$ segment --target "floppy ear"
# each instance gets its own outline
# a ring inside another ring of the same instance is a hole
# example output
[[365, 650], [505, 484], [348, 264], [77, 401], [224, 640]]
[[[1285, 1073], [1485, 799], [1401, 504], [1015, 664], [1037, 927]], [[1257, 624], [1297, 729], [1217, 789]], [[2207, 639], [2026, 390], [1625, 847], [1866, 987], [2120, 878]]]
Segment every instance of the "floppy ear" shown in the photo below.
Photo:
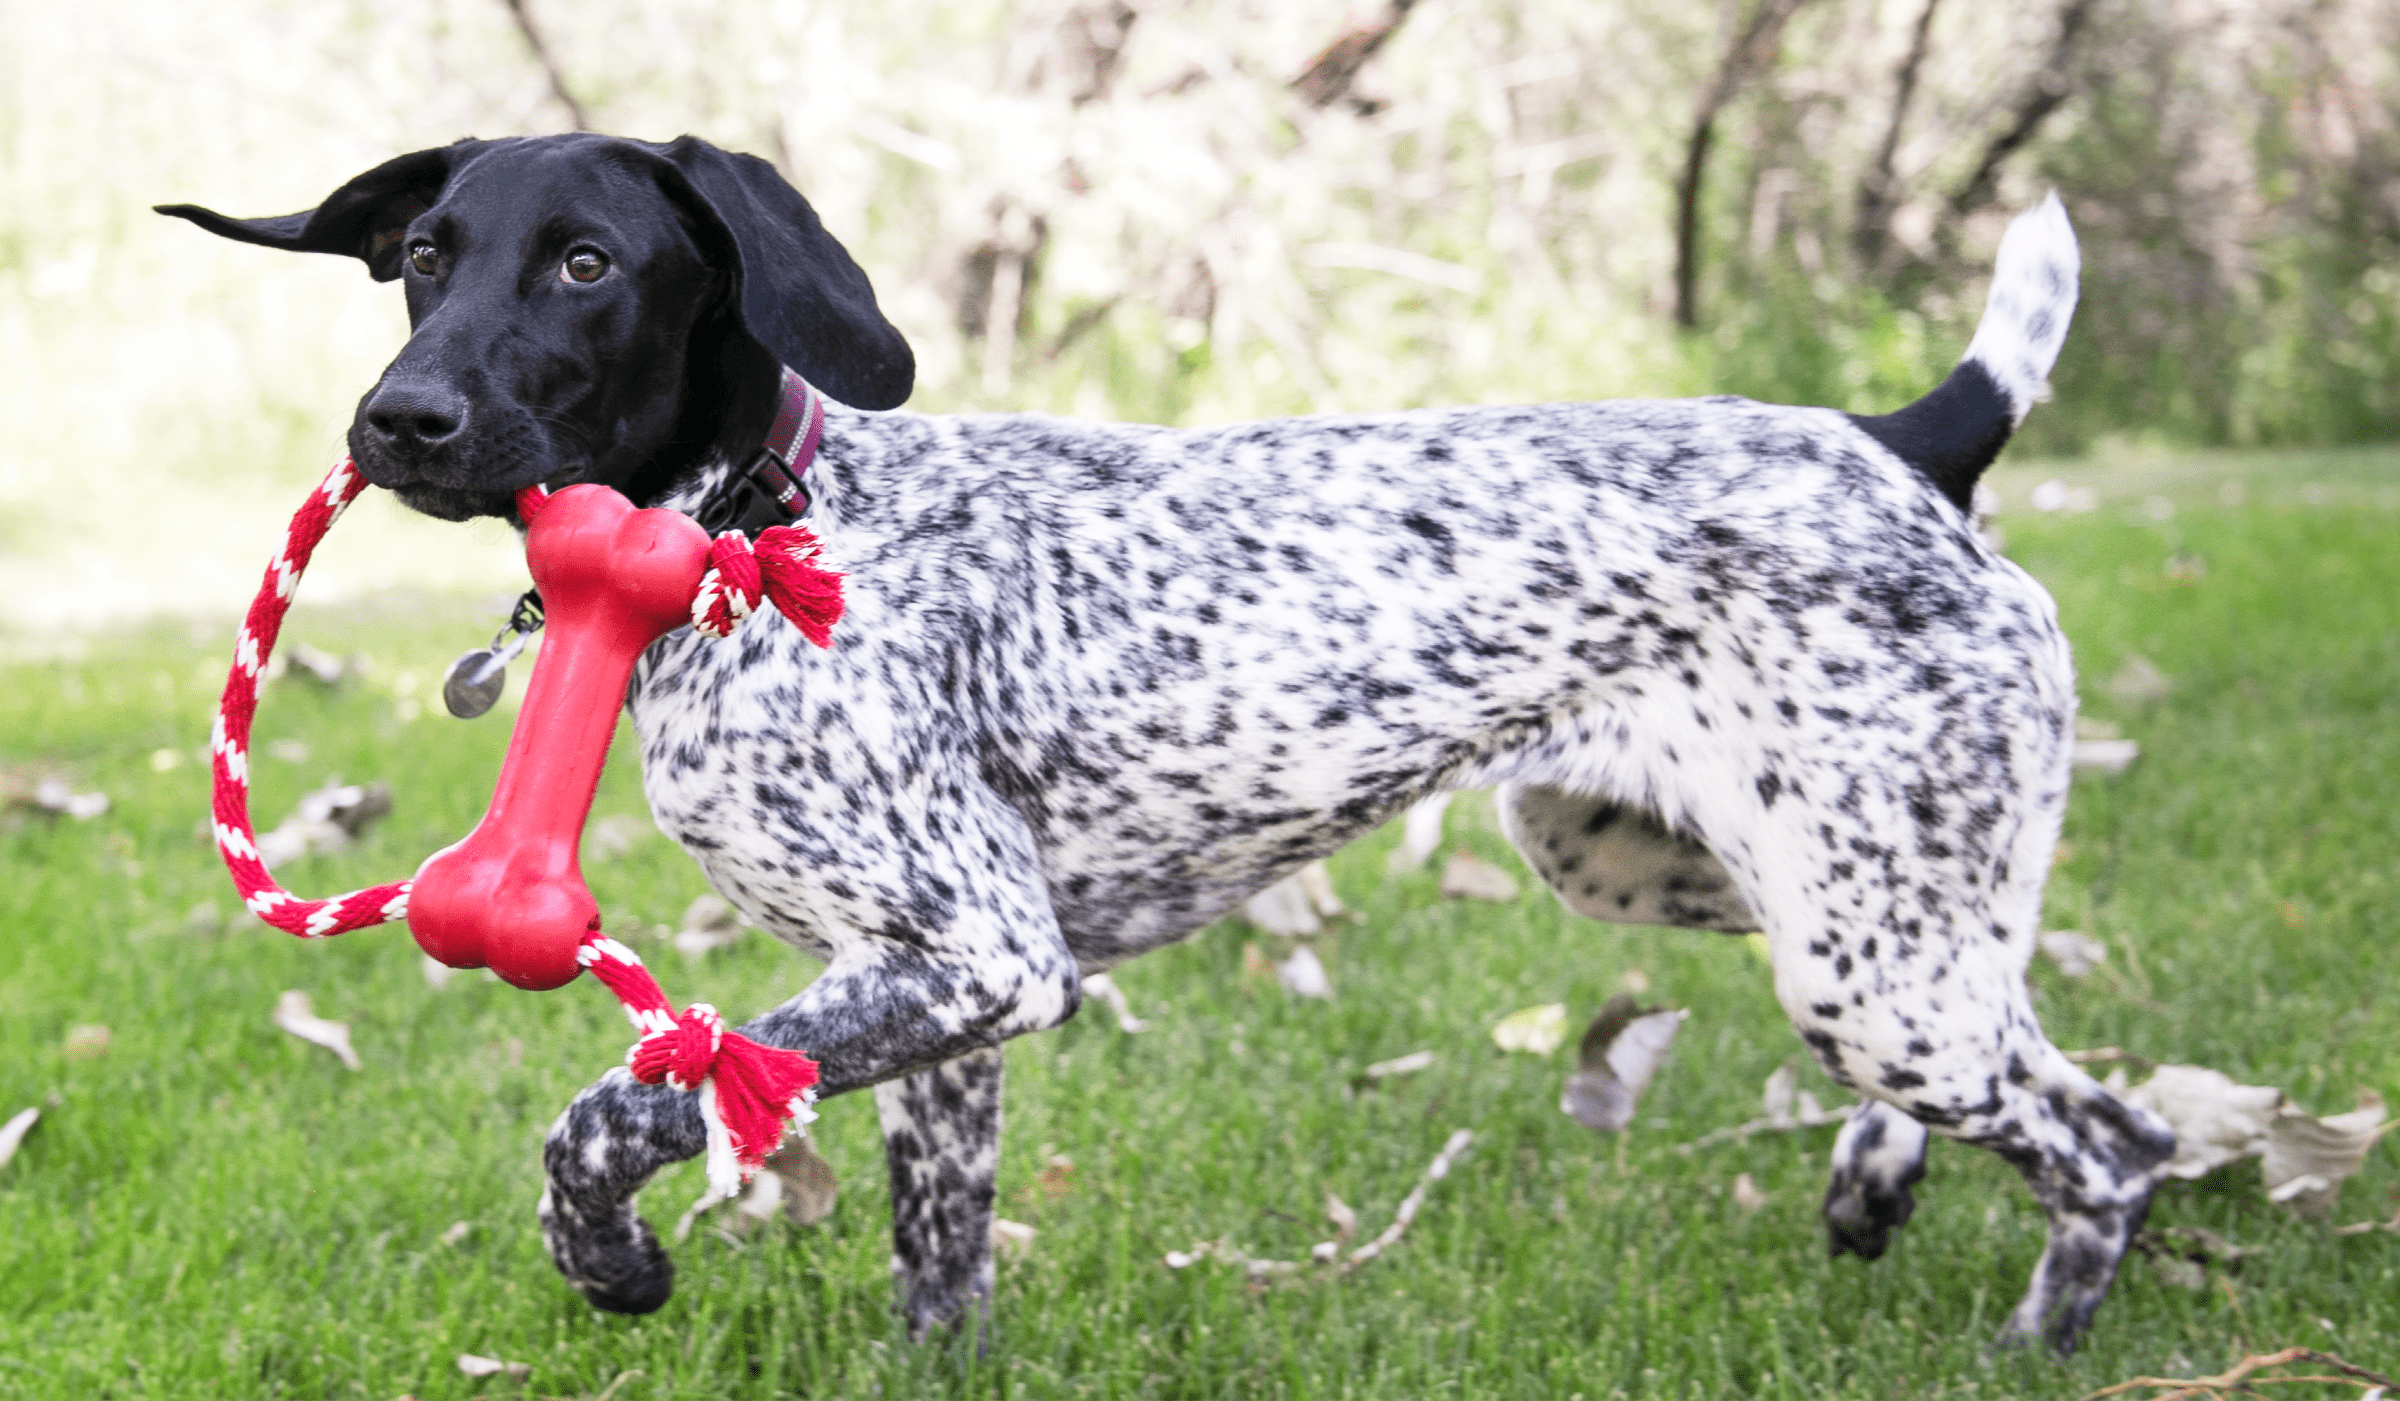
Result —
[[823, 226], [810, 205], [768, 162], [728, 152], [689, 136], [652, 149], [668, 162], [661, 181], [669, 194], [690, 209], [703, 242], [717, 241], [716, 256], [729, 257], [741, 319], [747, 332], [777, 359], [837, 401], [862, 409], [890, 409], [906, 401], [913, 387], [914, 355], [904, 338], [880, 313], [868, 277]]
[[339, 254], [361, 258], [376, 281], [391, 281], [400, 274], [401, 238], [407, 224], [435, 202], [453, 169], [488, 143], [470, 140], [400, 156], [360, 174], [341, 186], [312, 211], [277, 217], [234, 219], [195, 205], [160, 205], [154, 212], [185, 219], [225, 238], [288, 251]]

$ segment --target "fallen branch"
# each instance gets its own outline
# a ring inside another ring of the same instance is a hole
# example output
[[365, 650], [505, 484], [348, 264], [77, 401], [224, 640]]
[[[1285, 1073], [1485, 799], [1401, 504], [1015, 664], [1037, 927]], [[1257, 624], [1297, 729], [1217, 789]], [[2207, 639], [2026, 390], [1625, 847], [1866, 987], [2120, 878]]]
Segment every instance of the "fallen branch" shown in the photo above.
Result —
[[[2272, 1384], [2311, 1383], [2356, 1386], [2363, 1391], [2400, 1386], [2400, 1382], [2348, 1362], [2332, 1354], [2294, 1346], [2272, 1354], [2247, 1355], [2230, 1370], [2212, 1377], [2184, 1379], [2139, 1377], [2089, 1393], [2082, 1401], [2093, 1401], [2147, 1389], [2162, 1393], [2144, 1401], [2178, 1401], [2201, 1396], [2222, 1396]], [[2255, 1377], [2257, 1371], [2303, 1362], [2335, 1369], [2344, 1375], [2318, 1375]]]
[[[1339, 1256], [1340, 1242], [1346, 1241], [1357, 1217], [1350, 1209], [1328, 1193], [1328, 1215], [1337, 1223], [1337, 1241], [1321, 1243], [1311, 1250], [1313, 1263], [1335, 1265], [1334, 1276], [1349, 1276], [1399, 1241], [1420, 1210], [1430, 1185], [1446, 1177], [1456, 1158], [1472, 1144], [1473, 1132], [1462, 1128], [1451, 1135], [1397, 1209], [1393, 1222], [1379, 1235], [1344, 1258]], [[1189, 1251], [1168, 1251], [1163, 1260], [1169, 1269], [1181, 1270], [1207, 1257], [1241, 1267], [1252, 1284], [1263, 1284], [1272, 1278], [1300, 1273], [1305, 1262], [1250, 1257], [1227, 1240], [1196, 1243]]]
[[2383, 1231], [2400, 1233], [2400, 1210], [2396, 1210], [2391, 1220], [2387, 1222], [2366, 1221], [2335, 1228], [2333, 1234], [2343, 1236], [2360, 1235]]
[[1338, 1273], [1349, 1274], [1380, 1255], [1386, 1248], [1398, 1241], [1415, 1217], [1431, 1184], [1446, 1176], [1454, 1160], [1470, 1146], [1473, 1140], [1472, 1131], [1461, 1129], [1453, 1133], [1425, 1171], [1416, 1186], [1403, 1200], [1391, 1225], [1376, 1237], [1355, 1251], [1339, 1266]]

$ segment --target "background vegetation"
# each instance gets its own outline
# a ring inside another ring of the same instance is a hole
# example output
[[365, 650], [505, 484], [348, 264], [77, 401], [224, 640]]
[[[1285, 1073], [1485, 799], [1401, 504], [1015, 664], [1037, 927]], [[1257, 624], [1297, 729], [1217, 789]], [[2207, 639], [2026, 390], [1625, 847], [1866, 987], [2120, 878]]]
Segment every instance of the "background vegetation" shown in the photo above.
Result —
[[[2029, 447], [2056, 455], [2096, 443], [2297, 444], [2378, 440], [2399, 432], [2400, 9], [2383, 0], [1719, 0], [1363, 0], [1293, 5], [1251, 0], [884, 0], [872, 5], [783, 0], [431, 0], [399, 7], [354, 0], [111, 0], [73, 7], [0, 0], [0, 403], [12, 439], [0, 452], [0, 591], [19, 620], [145, 609], [106, 580], [75, 503], [98, 482], [127, 486], [181, 535], [183, 601], [227, 607], [259, 556], [245, 483], [271, 478], [274, 500], [316, 470], [403, 328], [397, 297], [334, 260], [278, 258], [153, 218], [150, 203], [192, 199], [244, 214], [306, 209], [348, 174], [404, 148], [583, 124], [657, 138], [688, 130], [779, 161], [866, 265], [925, 366], [919, 408], [1037, 408], [1174, 422], [1437, 403], [1726, 391], [1869, 410], [1901, 404], [1938, 378], [1964, 342], [2004, 216], [2056, 185], [2086, 241], [2085, 308]], [[458, 582], [505, 572], [501, 563], [448, 562]]]

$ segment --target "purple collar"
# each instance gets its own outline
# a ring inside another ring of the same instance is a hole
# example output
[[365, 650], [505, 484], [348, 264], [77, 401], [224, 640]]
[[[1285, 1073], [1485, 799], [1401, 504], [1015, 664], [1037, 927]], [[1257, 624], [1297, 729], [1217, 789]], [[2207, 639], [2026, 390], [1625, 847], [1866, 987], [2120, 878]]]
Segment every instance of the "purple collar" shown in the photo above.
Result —
[[813, 501], [806, 479], [821, 441], [826, 417], [822, 395], [788, 367], [782, 371], [780, 404], [762, 446], [730, 473], [724, 483], [691, 511], [693, 518], [713, 535], [732, 529], [751, 537], [771, 526], [792, 524], [806, 512]]

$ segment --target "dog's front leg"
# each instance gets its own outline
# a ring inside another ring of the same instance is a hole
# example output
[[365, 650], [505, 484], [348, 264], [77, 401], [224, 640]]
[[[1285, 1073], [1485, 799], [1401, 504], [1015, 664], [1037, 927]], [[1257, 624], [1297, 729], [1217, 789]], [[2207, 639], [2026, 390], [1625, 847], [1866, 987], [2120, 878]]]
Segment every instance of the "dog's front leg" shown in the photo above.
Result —
[[962, 1318], [970, 1307], [987, 1309], [993, 1282], [991, 1234], [1001, 1127], [1002, 1051], [991, 1047], [874, 1087], [886, 1149], [893, 1218], [893, 1269], [901, 1309], [913, 1337], [922, 1338], [932, 1326]]
[[[892, 1152], [903, 1302], [913, 1329], [955, 1313], [988, 1288], [991, 1173], [997, 1157], [999, 1044], [1015, 1036], [1060, 1024], [1075, 1012], [1081, 994], [1076, 966], [1053, 917], [1031, 839], [1015, 811], [963, 782], [914, 810], [922, 832], [884, 823], [885, 840], [863, 823], [844, 850], [827, 852], [818, 869], [840, 869], [847, 899], [836, 911], [847, 929], [876, 931], [833, 940], [833, 960], [801, 994], [739, 1029], [761, 1043], [802, 1051], [819, 1062], [821, 1095], [899, 1081], [879, 1102], [889, 1136], [900, 1116], [909, 1120], [909, 1153]], [[616, 1069], [579, 1095], [553, 1127], [544, 1156], [550, 1179], [540, 1210], [546, 1241], [562, 1273], [596, 1306], [631, 1313], [657, 1308], [672, 1290], [672, 1264], [633, 1207], [633, 1195], [661, 1166], [700, 1154], [705, 1141], [695, 1102], [683, 1092], [642, 1086]]]

